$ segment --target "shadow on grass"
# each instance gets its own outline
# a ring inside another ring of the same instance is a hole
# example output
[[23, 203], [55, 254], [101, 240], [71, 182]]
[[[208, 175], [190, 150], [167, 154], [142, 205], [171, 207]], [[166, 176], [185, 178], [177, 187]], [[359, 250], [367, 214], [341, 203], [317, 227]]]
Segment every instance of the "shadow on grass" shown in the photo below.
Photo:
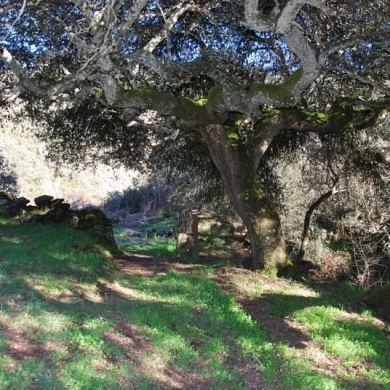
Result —
[[[276, 359], [264, 335], [244, 312], [240, 310], [233, 300], [223, 295], [214, 283], [206, 279], [173, 272], [149, 278], [130, 277], [123, 275], [116, 281], [102, 281], [99, 266], [83, 264], [87, 257], [76, 260], [68, 255], [69, 248], [47, 243], [40, 245], [33, 236], [15, 236], [8, 234], [6, 240], [2, 240], [5, 250], [0, 262], [1, 339], [0, 348], [0, 387], [7, 388], [92, 388], [212, 388], [237, 389], [243, 386], [242, 374], [233, 364], [234, 359], [259, 359], [271, 362]], [[93, 286], [96, 302], [81, 294], [78, 287], [82, 284]], [[259, 381], [260, 373], [255, 369], [253, 378]], [[63, 301], [63, 289], [71, 301]]]
[[[332, 305], [323, 297], [306, 297], [294, 295], [264, 293], [261, 297], [253, 300], [245, 300], [241, 302], [245, 310], [260, 324], [271, 333], [273, 340], [283, 341], [298, 349], [303, 349], [307, 347], [307, 342], [312, 339], [321, 344], [326, 352], [343, 359], [344, 361], [365, 366], [375, 366], [379, 369], [390, 370], [390, 333], [384, 328], [379, 327], [367, 318], [349, 313], [339, 306]], [[298, 324], [302, 329], [297, 328]], [[309, 333], [311, 338], [307, 338]]]
[[[357, 323], [352, 319], [341, 317], [342, 311], [335, 306], [327, 305], [323, 297], [307, 297], [279, 294], [263, 294], [260, 299], [243, 301], [244, 308], [268, 331], [266, 335], [233, 299], [222, 294], [218, 286], [208, 279], [172, 271], [148, 278], [120, 275], [113, 281], [101, 281], [98, 266], [89, 267], [67, 257], [60, 247], [46, 246], [44, 258], [36, 243], [20, 238], [18, 242], [7, 242], [9, 253], [18, 254], [13, 260], [1, 254], [0, 269], [4, 277], [0, 283], [0, 296], [5, 305], [0, 316], [2, 339], [8, 339], [0, 347], [0, 355], [10, 358], [8, 366], [0, 360], [0, 379], [11, 388], [30, 388], [37, 383], [42, 388], [195, 388], [239, 389], [249, 384], [257, 388], [276, 389], [279, 381], [287, 386], [288, 381], [280, 370], [283, 365], [268, 339], [268, 333], [276, 341], [286, 341], [297, 348], [303, 348], [308, 341], [307, 333], [291, 326], [292, 319], [305, 323], [312, 336], [325, 346], [325, 350], [335, 354], [352, 353], [388, 371], [388, 334], [368, 323]], [[54, 287], [61, 289], [61, 281], [69, 280], [69, 273], [72, 279], [65, 286], [76, 301], [66, 302], [42, 292], [33, 283], [45, 277], [54, 280]], [[324, 375], [319, 376], [308, 369], [304, 374], [294, 376], [293, 388], [320, 388], [331, 380]], [[93, 285], [100, 300], [95, 302], [80, 294], [77, 285], [81, 283]], [[255, 369], [247, 379], [237, 363], [240, 359], [250, 361], [253, 366], [261, 364], [262, 375]], [[364, 381], [349, 382], [352, 387], [376, 388], [376, 384], [368, 380]], [[266, 324], [265, 314], [274, 321]], [[25, 327], [20, 333], [17, 326]], [[338, 380], [337, 384], [343, 386], [344, 382]], [[354, 345], [363, 347], [353, 350]], [[17, 368], [11, 369], [13, 363]]]

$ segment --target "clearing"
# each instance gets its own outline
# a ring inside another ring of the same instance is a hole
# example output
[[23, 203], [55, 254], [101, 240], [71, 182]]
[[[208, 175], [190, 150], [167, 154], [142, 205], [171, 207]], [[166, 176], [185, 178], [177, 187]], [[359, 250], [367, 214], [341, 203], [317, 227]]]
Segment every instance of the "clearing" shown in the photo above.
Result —
[[0, 220], [0, 389], [345, 389], [390, 389], [390, 332], [387, 324], [372, 316], [361, 304], [359, 292], [347, 284], [321, 285], [276, 278], [224, 265], [198, 264], [148, 256], [147, 247], [141, 255], [126, 253], [115, 258], [88, 235], [62, 227], [26, 225]]

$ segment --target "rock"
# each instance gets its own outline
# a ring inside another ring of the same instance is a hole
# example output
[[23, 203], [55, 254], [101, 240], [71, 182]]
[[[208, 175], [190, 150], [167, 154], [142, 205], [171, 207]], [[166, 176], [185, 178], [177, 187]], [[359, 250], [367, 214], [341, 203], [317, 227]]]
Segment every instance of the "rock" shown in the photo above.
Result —
[[74, 212], [78, 219], [76, 227], [81, 230], [85, 230], [107, 243], [113, 248], [117, 249], [117, 247], [114, 236], [112, 222], [100, 209], [89, 207], [84, 209]]
[[68, 203], [60, 203], [62, 204], [58, 204], [52, 208], [57, 209], [58, 209], [66, 211], [70, 210], [70, 204]]
[[219, 249], [224, 248], [226, 245], [226, 241], [220, 237], [216, 237], [214, 238], [213, 238], [211, 242], [212, 242], [213, 246], [214, 246]]
[[192, 241], [192, 237], [191, 236], [184, 233], [179, 233], [176, 245], [176, 251], [179, 256], [192, 254], [191, 253], [193, 249]]
[[51, 200], [51, 205], [49, 205], [53, 208], [55, 208], [61, 205], [64, 201], [64, 199], [58, 198]]
[[220, 237], [231, 237], [234, 235], [235, 231], [235, 230], [234, 226], [227, 223], [223, 223], [225, 224], [217, 224], [213, 226], [212, 225], [211, 234]]
[[241, 223], [233, 223], [232, 225], [234, 226], [235, 232], [234, 230], [235, 235], [244, 236], [247, 234], [247, 229], [245, 225]]
[[35, 204], [40, 208], [50, 208], [51, 206], [51, 201], [54, 199], [53, 196], [45, 195], [41, 195], [43, 196], [36, 197], [34, 200]]
[[36, 210], [40, 210], [39, 209], [37, 206], [29, 205], [25, 207], [25, 210], [29, 212], [32, 212]]
[[24, 197], [20, 197], [16, 199], [15, 202], [17, 204], [24, 209], [25, 209], [28, 203], [30, 203], [30, 200], [29, 200]]
[[142, 237], [143, 235], [144, 234], [140, 231], [139, 231], [132, 229], [127, 229], [126, 228], [125, 233], [128, 237]]
[[189, 239], [189, 235], [188, 235], [184, 233], [179, 233], [177, 240], [177, 248], [181, 248], [187, 244]]

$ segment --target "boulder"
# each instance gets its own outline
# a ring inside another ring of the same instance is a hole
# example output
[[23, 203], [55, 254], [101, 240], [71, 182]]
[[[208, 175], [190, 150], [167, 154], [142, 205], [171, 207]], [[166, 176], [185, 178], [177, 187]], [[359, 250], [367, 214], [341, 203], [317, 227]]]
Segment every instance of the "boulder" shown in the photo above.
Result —
[[29, 200], [24, 197], [18, 197], [15, 201], [15, 203], [19, 205], [24, 209], [26, 209], [27, 204], [30, 203], [30, 200]]
[[187, 244], [190, 236], [187, 234], [183, 233], [179, 233], [178, 235], [177, 242], [177, 248], [181, 248]]
[[177, 240], [176, 247], [176, 251], [179, 256], [190, 255], [193, 249], [192, 240], [192, 236], [184, 233], [179, 233]]
[[55, 208], [61, 205], [64, 201], [65, 200], [61, 198], [57, 198], [52, 200], [51, 201], [50, 207]]
[[35, 205], [42, 209], [45, 208], [50, 208], [51, 206], [51, 201], [55, 198], [52, 196], [46, 195], [44, 195], [37, 197], [34, 199]]
[[114, 236], [112, 223], [110, 219], [105, 215], [102, 210], [91, 207], [83, 209], [74, 212], [77, 218], [77, 227], [78, 229], [87, 231], [101, 240], [109, 244], [112, 248], [117, 248]]

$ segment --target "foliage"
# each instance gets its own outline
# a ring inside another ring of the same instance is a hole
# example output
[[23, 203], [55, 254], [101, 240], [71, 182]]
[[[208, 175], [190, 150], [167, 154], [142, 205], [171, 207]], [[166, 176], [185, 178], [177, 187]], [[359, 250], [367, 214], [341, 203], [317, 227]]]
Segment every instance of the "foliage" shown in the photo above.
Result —
[[17, 179], [16, 174], [9, 165], [2, 154], [0, 154], [0, 188], [4, 191], [11, 193], [16, 193], [17, 191]]
[[[167, 1], [159, 3], [144, 1], [63, 2], [55, 1], [43, 5], [39, 2], [24, 3], [20, 14], [16, 13], [18, 1], [8, 0], [1, 10], [1, 26], [4, 38], [0, 58], [14, 78], [3, 79], [8, 98], [17, 95], [29, 101], [30, 114], [45, 121], [44, 137], [54, 139], [54, 156], [69, 159], [124, 161], [128, 166], [142, 165], [144, 158], [151, 156], [151, 148], [176, 137], [181, 132], [199, 132], [220, 175], [229, 200], [248, 228], [253, 256], [253, 268], [280, 268], [287, 264], [278, 209], [267, 190], [267, 180], [274, 184], [273, 192], [279, 192], [266, 156], [292, 149], [303, 143], [298, 134], [317, 133], [319, 138], [340, 137], [343, 143], [354, 130], [362, 130], [384, 122], [390, 108], [387, 66], [389, 53], [387, 49], [388, 9], [384, 1], [359, 3], [346, 0], [340, 2], [311, 0], [308, 5], [302, 0], [260, 3], [254, 0], [232, 1]], [[379, 152], [361, 149], [350, 161], [371, 171], [383, 160]], [[256, 177], [260, 166], [264, 174], [261, 182]], [[185, 143], [186, 148], [197, 145], [197, 139]], [[21, 87], [16, 92], [11, 89], [17, 84]], [[353, 143], [346, 146], [347, 151], [355, 147]], [[221, 189], [217, 179], [215, 189]]]

